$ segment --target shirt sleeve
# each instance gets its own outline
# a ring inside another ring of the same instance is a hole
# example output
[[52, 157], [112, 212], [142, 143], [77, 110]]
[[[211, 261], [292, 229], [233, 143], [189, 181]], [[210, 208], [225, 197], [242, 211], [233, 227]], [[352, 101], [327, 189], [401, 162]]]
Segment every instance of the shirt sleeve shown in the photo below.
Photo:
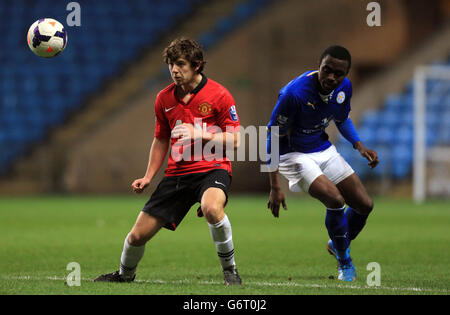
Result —
[[[267, 154], [270, 155], [272, 151], [271, 135], [278, 138], [286, 136], [297, 114], [297, 111], [299, 107], [295, 97], [288, 93], [280, 93], [277, 103], [272, 113], [270, 121], [267, 127], [267, 140], [266, 144]], [[275, 126], [279, 128], [277, 133], [275, 133], [272, 127], [276, 127]], [[268, 163], [271, 163], [270, 159], [268, 159]]]
[[272, 113], [270, 121], [267, 127], [270, 132], [273, 126], [279, 126], [279, 136], [283, 136], [286, 135], [291, 125], [296, 114], [297, 107], [294, 98], [291, 94], [287, 93], [280, 93], [277, 103]]
[[159, 93], [156, 98], [155, 105], [155, 135], [154, 133], [155, 138], [164, 139], [170, 138], [171, 132], [170, 126], [164, 114], [163, 107]]
[[350, 118], [347, 118], [344, 122], [340, 123], [336, 122], [336, 125], [339, 131], [342, 135], [348, 141], [353, 145], [359, 141], [361, 141], [352, 122]]
[[343, 137], [353, 145], [360, 140], [352, 121], [349, 116], [351, 109], [350, 102], [352, 95], [352, 88], [351, 81], [347, 80], [346, 84], [342, 90], [337, 94], [337, 98], [336, 100], [339, 105], [341, 109], [339, 113], [335, 119], [335, 123], [339, 131]]
[[233, 130], [233, 132], [239, 132], [239, 117], [237, 113], [236, 104], [231, 94], [227, 91], [220, 100], [218, 105], [219, 111], [218, 110], [217, 125], [221, 128], [223, 132]]

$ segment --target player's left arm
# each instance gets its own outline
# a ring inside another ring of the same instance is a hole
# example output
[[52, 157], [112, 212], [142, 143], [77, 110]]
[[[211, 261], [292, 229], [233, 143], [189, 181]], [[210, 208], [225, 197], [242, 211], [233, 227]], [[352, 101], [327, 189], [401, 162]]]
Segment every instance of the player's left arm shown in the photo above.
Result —
[[233, 148], [235, 151], [240, 145], [240, 132], [238, 131], [229, 132], [225, 131], [226, 132], [213, 133], [207, 132], [203, 132], [202, 137], [203, 142], [211, 142], [219, 145], [222, 144], [224, 148]]
[[366, 158], [369, 162], [368, 165], [372, 168], [373, 168], [378, 165], [379, 161], [376, 151], [366, 148], [361, 141], [358, 141], [354, 146], [354, 148], [358, 150], [362, 156]]
[[352, 86], [350, 80], [345, 80], [345, 86], [342, 91], [337, 94], [337, 95], [341, 94], [342, 101], [337, 99], [338, 104], [341, 104], [342, 109], [339, 115], [335, 119], [335, 123], [338, 129], [342, 136], [352, 144], [354, 149], [358, 150], [361, 155], [369, 161], [368, 165], [373, 169], [379, 162], [377, 153], [373, 150], [366, 148], [359, 137], [355, 128], [349, 115], [351, 109], [350, 102], [352, 95]]
[[236, 150], [240, 144], [239, 119], [237, 114], [235, 102], [229, 93], [225, 93], [223, 97], [218, 101], [219, 109], [216, 121], [217, 125], [212, 127], [205, 131], [206, 130], [195, 128], [193, 124], [184, 123], [177, 126], [172, 130], [172, 137], [177, 138], [182, 141], [195, 141], [201, 139], [205, 143], [210, 143], [218, 146], [222, 145], [224, 149], [231, 149]]
[[348, 117], [343, 121], [334, 120], [339, 131], [346, 140], [348, 140], [359, 153], [369, 161], [368, 165], [373, 169], [379, 162], [378, 157], [376, 151], [366, 148], [359, 137], [353, 124], [351, 119]]
[[237, 130], [232, 127], [226, 129], [230, 131], [215, 132], [215, 133], [202, 130], [203, 129], [197, 129], [191, 124], [187, 123], [183, 123], [175, 127], [172, 131], [171, 137], [179, 139], [179, 141], [187, 142], [194, 141], [201, 139], [205, 143], [209, 142], [215, 145], [221, 145], [225, 148], [230, 148], [237, 149], [240, 144], [240, 134]]
[[235, 151], [240, 145], [240, 125], [236, 107], [236, 103], [229, 91], [225, 89], [218, 103], [219, 105], [219, 109], [216, 120], [217, 126], [216, 130], [212, 132], [208, 132], [208, 131], [203, 134], [203, 141], [206, 142], [211, 141], [218, 144], [218, 145], [222, 144], [224, 149], [231, 148]]

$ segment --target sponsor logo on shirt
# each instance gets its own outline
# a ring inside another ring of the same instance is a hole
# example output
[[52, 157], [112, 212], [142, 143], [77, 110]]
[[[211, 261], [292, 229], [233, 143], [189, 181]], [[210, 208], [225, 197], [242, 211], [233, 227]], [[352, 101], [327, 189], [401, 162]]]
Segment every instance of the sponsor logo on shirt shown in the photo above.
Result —
[[301, 132], [305, 134], [309, 134], [317, 132], [322, 131], [325, 129], [326, 129], [330, 122], [333, 118], [333, 116], [329, 116], [331, 117], [326, 117], [322, 119], [320, 123], [313, 126], [313, 129], [302, 129]]
[[280, 127], [282, 127], [286, 125], [288, 121], [288, 117], [282, 115], [278, 115], [276, 119], [277, 123]]
[[177, 106], [172, 106], [174, 107], [166, 108], [165, 107], [165, 112], [168, 112], [176, 107]]

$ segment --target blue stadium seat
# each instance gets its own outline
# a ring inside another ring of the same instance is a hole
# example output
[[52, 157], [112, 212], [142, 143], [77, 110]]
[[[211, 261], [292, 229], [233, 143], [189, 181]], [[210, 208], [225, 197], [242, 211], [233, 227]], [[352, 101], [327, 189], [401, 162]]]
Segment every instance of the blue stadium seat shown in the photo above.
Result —
[[409, 126], [412, 127], [414, 123], [414, 114], [413, 110], [409, 110], [411, 111], [407, 111], [403, 113], [402, 112], [401, 119], [401, 124], [404, 124]]
[[[392, 169], [392, 153], [391, 146], [388, 144], [381, 144], [371, 148], [376, 151], [379, 157], [380, 162], [372, 171], [376, 176], [380, 177], [384, 177], [389, 175]], [[368, 162], [364, 160], [366, 169], [367, 168], [369, 168], [367, 164]]]
[[370, 169], [367, 164], [366, 160], [362, 157], [356, 152], [355, 153], [348, 157], [347, 161], [351, 166], [359, 177], [363, 178], [369, 175], [369, 174], [373, 174], [373, 170]]
[[442, 125], [436, 131], [436, 144], [442, 144], [440, 145], [446, 144], [447, 146], [450, 142], [450, 132], [448, 126]]
[[16, 93], [13, 93], [3, 92], [1, 96], [0, 95], [0, 100], [1, 100], [4, 107], [7, 108], [16, 108], [18, 105], [18, 97]]
[[397, 145], [392, 148], [392, 157], [393, 161], [392, 166], [392, 173], [394, 177], [398, 179], [404, 177], [408, 174], [410, 170], [413, 157], [413, 150], [412, 145], [402, 144], [404, 145]]
[[355, 151], [349, 142], [348, 142], [341, 136], [339, 136], [339, 140], [337, 142], [336, 146], [338, 151], [344, 158], [345, 159], [349, 159], [355, 152]]
[[407, 177], [411, 170], [411, 164], [409, 163], [395, 163], [393, 164], [392, 175], [397, 179], [401, 179]]
[[402, 103], [402, 99], [400, 95], [395, 94], [391, 94], [386, 97], [385, 104], [385, 108], [390, 111], [394, 111], [395, 112], [400, 111]]
[[254, 5], [250, 0], [249, 2], [245, 2], [238, 5], [236, 7], [234, 11], [234, 17], [240, 22], [246, 21], [252, 14], [254, 9]]
[[[357, 131], [361, 134], [368, 133], [375, 125], [376, 141], [377, 145], [373, 148], [380, 150], [380, 169], [376, 171], [377, 175], [383, 176], [388, 173], [395, 178], [400, 179], [410, 176], [412, 165], [413, 152], [414, 128], [413, 82], [411, 81], [406, 85], [403, 94], [391, 94], [386, 97], [384, 109], [377, 111], [367, 111], [362, 117], [360, 126]], [[448, 123], [450, 120], [450, 85], [448, 81], [436, 80], [428, 80], [426, 84], [427, 95], [426, 114], [425, 118], [426, 124], [426, 142], [428, 148], [438, 144], [450, 145], [450, 134]], [[391, 150], [386, 150], [379, 146], [389, 143], [393, 140]], [[385, 165], [383, 155], [391, 159], [391, 163]], [[388, 132], [388, 127], [392, 128], [391, 133]], [[396, 120], [393, 115], [397, 116]]]
[[364, 126], [357, 128], [357, 132], [361, 140], [368, 145], [373, 145], [371, 144], [375, 143], [377, 130], [364, 125]]
[[434, 110], [428, 110], [426, 113], [426, 124], [427, 128], [437, 128], [440, 124], [442, 120], [442, 114]]
[[379, 113], [378, 118], [381, 121], [379, 122], [381, 126], [385, 126], [392, 129], [400, 123], [401, 123], [402, 117], [396, 112], [388, 111], [386, 110]]
[[[142, 49], [150, 47], [164, 34], [175, 27], [180, 20], [188, 15], [206, 0], [134, 0], [130, 1], [116, 0], [78, 0], [82, 8], [82, 27], [67, 27], [66, 17], [68, 13], [66, 9], [67, 2], [48, 0], [31, 1], [27, 0], [2, 1], [0, 16], [9, 23], [1, 23], [0, 28], [3, 32], [2, 44], [9, 49], [0, 50], [0, 121], [0, 133], [3, 143], [9, 143], [14, 140], [15, 149], [8, 150], [8, 156], [0, 154], [0, 173], [4, 174], [12, 160], [25, 152], [31, 141], [41, 141], [51, 128], [62, 123], [70, 113], [75, 112], [89, 95], [99, 89], [103, 81], [115, 75], [130, 62], [134, 61]], [[29, 25], [41, 17], [52, 17], [64, 24], [68, 33], [68, 46], [61, 55], [50, 59], [38, 58], [27, 47], [24, 37]], [[208, 48], [215, 44], [224, 36], [238, 26], [239, 18], [242, 23], [270, 1], [264, 0], [249, 0], [236, 6], [235, 11], [229, 16], [217, 21], [215, 33], [205, 33], [201, 40]], [[16, 127], [28, 125], [29, 133], [23, 132], [24, 128]]]
[[233, 18], [229, 17], [225, 17], [218, 20], [214, 29], [214, 32], [216, 36], [223, 36], [233, 31], [238, 25], [238, 24]]
[[413, 130], [410, 126], [406, 125], [402, 125], [397, 128], [395, 132], [394, 143], [398, 144], [411, 145], [413, 141]]
[[206, 50], [210, 48], [212, 46], [218, 41], [218, 37], [212, 32], [206, 32], [202, 34], [198, 39], [199, 44]]
[[373, 110], [369, 110], [365, 112], [364, 113], [362, 117], [362, 121], [361, 125], [373, 129], [377, 128], [377, 127], [379, 123], [380, 122], [379, 117], [377, 112]]
[[376, 139], [377, 140], [375, 140], [377, 144], [385, 144], [387, 145], [393, 143], [395, 139], [394, 128], [393, 130], [392, 126], [385, 126], [378, 128], [376, 131], [376, 136], [375, 134]]

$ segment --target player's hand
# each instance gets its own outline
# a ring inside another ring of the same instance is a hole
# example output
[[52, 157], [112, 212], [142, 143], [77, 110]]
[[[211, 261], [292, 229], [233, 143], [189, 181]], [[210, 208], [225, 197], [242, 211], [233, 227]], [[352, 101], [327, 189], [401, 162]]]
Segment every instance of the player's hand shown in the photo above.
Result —
[[374, 150], [367, 149], [360, 141], [356, 147], [357, 149], [363, 157], [364, 157], [369, 161], [368, 165], [372, 168], [376, 167], [378, 165], [379, 161], [377, 154]]
[[193, 124], [183, 123], [174, 127], [172, 131], [171, 136], [173, 138], [179, 139], [179, 141], [187, 141], [196, 140], [197, 138], [201, 138], [201, 130], [196, 130], [196, 129]]
[[278, 218], [279, 214], [280, 204], [283, 206], [284, 210], [287, 210], [286, 202], [285, 201], [285, 197], [283, 193], [280, 189], [271, 189], [268, 203], [268, 207], [271, 211], [274, 217]]
[[134, 180], [131, 186], [132, 186], [134, 192], [139, 194], [143, 192], [145, 188], [149, 185], [150, 181], [149, 179], [144, 177], [145, 178], [142, 178]]

